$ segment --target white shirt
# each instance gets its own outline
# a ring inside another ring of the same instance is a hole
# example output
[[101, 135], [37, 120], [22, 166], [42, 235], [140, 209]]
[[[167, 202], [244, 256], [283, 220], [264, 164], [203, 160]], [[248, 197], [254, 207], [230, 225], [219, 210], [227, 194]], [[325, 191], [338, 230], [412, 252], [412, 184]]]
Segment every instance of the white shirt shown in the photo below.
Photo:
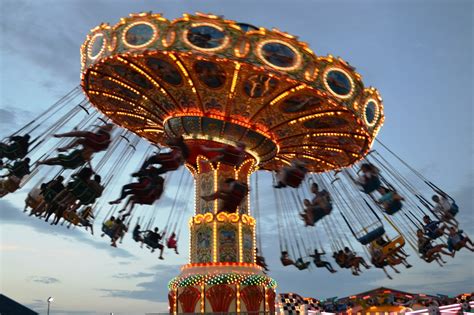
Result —
[[441, 197], [439, 201], [439, 203], [438, 201], [433, 209], [433, 211], [436, 213], [443, 214], [451, 209], [451, 204], [447, 198], [443, 197]]

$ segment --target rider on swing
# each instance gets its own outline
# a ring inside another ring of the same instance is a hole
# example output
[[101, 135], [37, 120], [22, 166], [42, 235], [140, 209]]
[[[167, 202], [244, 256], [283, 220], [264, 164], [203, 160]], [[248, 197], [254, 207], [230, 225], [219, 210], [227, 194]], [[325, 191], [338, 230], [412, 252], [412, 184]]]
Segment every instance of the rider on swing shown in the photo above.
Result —
[[291, 166], [286, 166], [282, 168], [278, 171], [277, 178], [277, 183], [273, 188], [282, 188], [288, 186], [295, 188], [299, 187], [308, 171], [307, 167], [307, 163], [299, 159], [295, 159], [291, 161]]
[[158, 153], [151, 156], [145, 161], [141, 168], [139, 172], [132, 175], [138, 176], [151, 165], [156, 164], [160, 164], [160, 166], [157, 170], [158, 174], [163, 174], [169, 171], [173, 171], [177, 169], [185, 163], [190, 154], [189, 149], [185, 143], [183, 137], [176, 138], [172, 138], [167, 141], [167, 143], [170, 147], [172, 151], [165, 153]]
[[222, 186], [214, 193], [210, 195], [200, 197], [206, 201], [211, 201], [217, 199], [223, 200], [222, 205], [218, 212], [224, 212], [222, 211], [231, 212], [235, 212], [237, 207], [242, 203], [243, 199], [247, 196], [248, 192], [248, 187], [245, 182], [239, 181], [233, 178], [226, 178]]
[[110, 134], [114, 127], [114, 124], [106, 124], [99, 127], [96, 132], [82, 131], [74, 131], [66, 133], [53, 135], [57, 138], [62, 138], [69, 137], [78, 138], [68, 145], [64, 147], [58, 149], [59, 152], [64, 152], [70, 149], [81, 145], [85, 148], [89, 149], [94, 153], [106, 150], [109, 146], [111, 142], [111, 134]]
[[18, 159], [22, 159], [27, 155], [30, 143], [30, 134], [26, 134], [23, 136], [13, 136], [9, 137], [10, 143], [0, 143], [0, 160], [6, 158], [12, 161]]

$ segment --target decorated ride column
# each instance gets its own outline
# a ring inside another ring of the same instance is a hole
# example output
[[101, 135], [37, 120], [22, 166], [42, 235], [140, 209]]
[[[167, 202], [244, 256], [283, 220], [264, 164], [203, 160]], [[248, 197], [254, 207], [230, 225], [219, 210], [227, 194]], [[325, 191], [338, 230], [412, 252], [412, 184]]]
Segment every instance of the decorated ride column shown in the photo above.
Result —
[[201, 144], [218, 148], [223, 146], [211, 141], [198, 141], [193, 143], [188, 141], [188, 145], [193, 147], [192, 152], [199, 152], [188, 159], [187, 167], [195, 178], [195, 215], [189, 220], [190, 234], [190, 263], [183, 266], [181, 274], [169, 282], [169, 294], [170, 312], [175, 314], [186, 313], [227, 312], [265, 312], [273, 315], [276, 282], [264, 274], [261, 267], [255, 264], [255, 230], [256, 224], [255, 220], [250, 214], [250, 201], [248, 195], [242, 202], [235, 212], [229, 212], [223, 200], [219, 199], [206, 201], [200, 197], [211, 195], [221, 187], [226, 179], [231, 178], [248, 184], [251, 173], [257, 169], [255, 160], [250, 155], [239, 165], [234, 165], [234, 161], [210, 162], [215, 157], [215, 153], [202, 152], [199, 148]]

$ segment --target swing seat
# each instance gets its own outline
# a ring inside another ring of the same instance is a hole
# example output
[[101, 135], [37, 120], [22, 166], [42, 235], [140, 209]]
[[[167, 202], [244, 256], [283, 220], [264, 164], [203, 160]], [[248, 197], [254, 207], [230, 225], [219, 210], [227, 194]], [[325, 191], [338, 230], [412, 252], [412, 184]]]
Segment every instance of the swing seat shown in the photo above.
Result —
[[98, 152], [106, 150], [109, 146], [111, 142], [110, 139], [110, 135], [108, 134], [98, 134], [100, 135], [91, 132], [87, 136], [82, 143], [83, 145], [84, 146], [90, 149], [94, 152]]
[[0, 189], [1, 191], [5, 191], [5, 194], [14, 192], [18, 189], [20, 185], [21, 179], [16, 176], [12, 175], [11, 177], [10, 175], [7, 179], [0, 181]]
[[169, 239], [167, 242], [167, 247], [171, 249], [173, 249], [177, 248], [177, 242], [178, 241], [174, 240]]
[[362, 185], [362, 187], [365, 193], [368, 194], [372, 193], [373, 192], [378, 189], [381, 185], [381, 182], [379, 177], [378, 176], [374, 176], [365, 184]]
[[25, 200], [25, 206], [34, 209], [40, 206], [40, 205], [44, 200], [42, 195], [41, 194], [41, 190], [38, 188], [33, 188], [28, 194]]
[[81, 218], [78, 216], [76, 212], [72, 211], [64, 211], [63, 216], [64, 219], [69, 222], [73, 224], [73, 225], [77, 225], [81, 222]]
[[77, 200], [79, 200], [81, 205], [87, 205], [93, 203], [97, 197], [97, 194], [95, 190], [90, 187], [87, 182], [84, 181], [80, 179], [76, 179], [73, 183], [71, 188], [70, 189], [71, 192]]
[[22, 147], [19, 143], [15, 142], [9, 145], [4, 143], [0, 143], [0, 158], [6, 157], [7, 159], [11, 160], [22, 159], [27, 155], [28, 151], [28, 145], [25, 146], [27, 147]]
[[382, 252], [384, 255], [388, 255], [396, 252], [403, 248], [405, 244], [405, 240], [403, 236], [401, 235], [400, 235], [386, 244], [381, 248]]
[[171, 151], [173, 152], [163, 153], [159, 154], [159, 165], [160, 163], [161, 167], [167, 171], [171, 171], [176, 170], [182, 165], [184, 161], [175, 154], [177, 154], [176, 150]]
[[237, 207], [240, 205], [247, 194], [248, 193], [248, 189], [247, 185], [237, 182], [235, 182], [233, 188], [232, 192], [223, 200], [222, 209], [220, 212], [224, 211], [227, 212], [235, 212]]
[[284, 267], [285, 266], [294, 265], [294, 261], [288, 258], [281, 258], [281, 261]]
[[107, 225], [103, 224], [101, 229], [103, 233], [107, 235], [111, 238], [115, 237], [114, 236], [114, 228], [108, 228]]
[[228, 145], [223, 153], [223, 157], [221, 158], [220, 162], [230, 165], [234, 166], [240, 163], [241, 159], [241, 151], [233, 147], [229, 146]]
[[385, 234], [385, 230], [383, 226], [381, 226], [377, 228], [360, 237], [357, 238], [357, 239], [362, 245], [366, 245], [374, 241]]
[[149, 247], [154, 250], [155, 249], [162, 249], [163, 247], [162, 243], [156, 242], [150, 239], [148, 234], [147, 234], [144, 239], [144, 243]]
[[393, 215], [402, 209], [403, 205], [401, 201], [399, 200], [395, 200], [391, 202], [390, 202], [388, 206], [388, 209], [384, 209], [384, 212], [390, 215]]
[[459, 211], [459, 207], [458, 206], [454, 201], [451, 205], [450, 209], [447, 211], [454, 217], [455, 217]]
[[288, 170], [286, 177], [284, 181], [286, 185], [291, 187], [294, 188], [298, 188], [301, 184], [305, 176], [305, 173], [299, 169], [291, 168], [293, 169]]
[[75, 150], [68, 155], [58, 154], [58, 158], [61, 162], [60, 166], [61, 165], [66, 169], [75, 169], [81, 166], [86, 163], [82, 155], [83, 151], [81, 150]]
[[312, 262], [305, 262], [296, 260], [298, 261], [295, 264], [296, 268], [299, 270], [303, 270], [308, 269], [308, 268], [311, 263]]

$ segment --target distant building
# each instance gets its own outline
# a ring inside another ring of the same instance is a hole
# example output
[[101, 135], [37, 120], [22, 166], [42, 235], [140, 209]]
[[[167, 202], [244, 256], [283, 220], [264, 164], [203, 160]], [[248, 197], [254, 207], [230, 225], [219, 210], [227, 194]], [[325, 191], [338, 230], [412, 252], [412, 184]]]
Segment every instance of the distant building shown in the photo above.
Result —
[[3, 315], [38, 315], [39, 313], [32, 310], [24, 306], [13, 300], [2, 294], [0, 294], [0, 314]]

